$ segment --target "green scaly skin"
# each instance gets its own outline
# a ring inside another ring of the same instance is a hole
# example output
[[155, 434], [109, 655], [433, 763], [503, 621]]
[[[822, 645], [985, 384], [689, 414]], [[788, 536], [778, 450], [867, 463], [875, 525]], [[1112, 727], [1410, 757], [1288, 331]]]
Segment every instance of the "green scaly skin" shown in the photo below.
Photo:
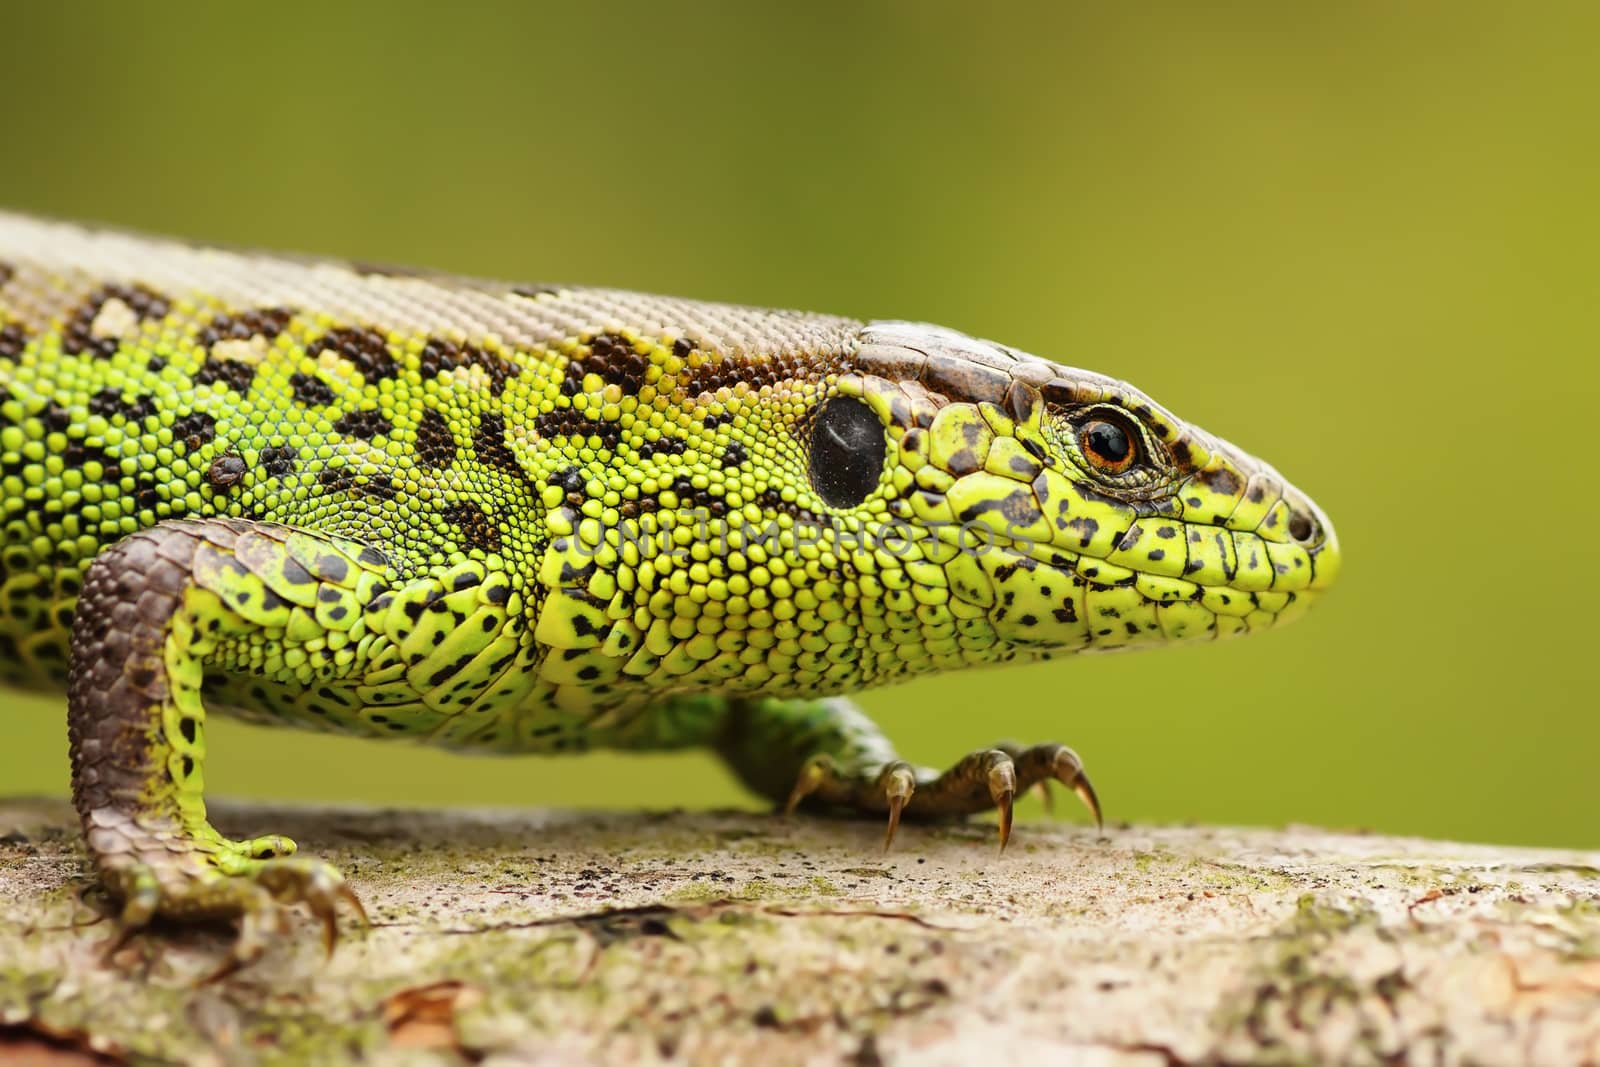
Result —
[[[1057, 779], [1094, 801], [1077, 757], [1061, 745], [982, 748], [943, 774], [909, 766], [842, 694], [931, 672], [1263, 630], [1301, 613], [1336, 576], [1339, 550], [1326, 518], [1268, 465], [1172, 416], [1129, 385], [931, 326], [762, 311], [600, 290], [513, 285], [207, 249], [0, 214], [0, 681], [67, 689], [75, 797], [96, 867], [132, 930], [153, 917], [243, 919], [235, 964], [258, 955], [281, 903], [305, 902], [333, 934], [336, 902], [356, 899], [337, 872], [276, 837], [229, 842], [209, 827], [202, 795], [206, 710], [303, 727], [509, 753], [714, 746], [752, 788], [782, 803], [909, 817], [1000, 810], [1003, 841], [1015, 793]], [[1129, 448], [1107, 459], [1103, 426], [1110, 423]]]

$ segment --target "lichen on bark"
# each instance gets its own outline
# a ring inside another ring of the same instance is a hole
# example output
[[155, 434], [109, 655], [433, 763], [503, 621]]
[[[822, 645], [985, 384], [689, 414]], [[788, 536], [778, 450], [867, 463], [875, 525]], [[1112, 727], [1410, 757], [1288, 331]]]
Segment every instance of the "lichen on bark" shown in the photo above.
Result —
[[55, 801], [0, 801], [0, 1056], [25, 1050], [47, 1061], [342, 1062], [405, 1057], [408, 1062], [887, 1062], [1298, 1063], [1559, 1063], [1600, 1061], [1600, 856], [1443, 843], [1311, 830], [1116, 827], [1101, 838], [1083, 827], [1027, 822], [1002, 857], [988, 825], [907, 826], [887, 856], [876, 825], [744, 814], [323, 810], [216, 804], [218, 826], [238, 834], [280, 830], [345, 868], [374, 918], [367, 931], [350, 926], [331, 961], [303, 915], [257, 965], [215, 984], [202, 982], [226, 953], [227, 930], [155, 930], [103, 960], [115, 930], [92, 891], [69, 808]]

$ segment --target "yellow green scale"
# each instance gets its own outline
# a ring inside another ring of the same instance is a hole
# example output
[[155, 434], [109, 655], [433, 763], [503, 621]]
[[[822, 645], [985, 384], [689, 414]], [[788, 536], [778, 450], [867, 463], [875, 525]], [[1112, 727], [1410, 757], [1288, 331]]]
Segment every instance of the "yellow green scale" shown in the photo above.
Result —
[[302, 900], [330, 926], [344, 880], [279, 837], [229, 843], [208, 827], [202, 796], [205, 710], [317, 728], [503, 751], [714, 746], [752, 787], [779, 801], [900, 818], [1001, 810], [1003, 841], [1015, 792], [1055, 779], [1094, 799], [1077, 757], [1061, 745], [981, 748], [943, 774], [908, 766], [843, 695], [915, 674], [1255, 631], [1300, 613], [1336, 576], [1338, 549], [1326, 517], [1267, 465], [1174, 417], [1128, 385], [937, 328], [738, 308], [602, 290], [520, 286], [224, 252], [0, 214], [0, 678], [17, 685], [67, 687], [77, 801], [97, 867], [134, 927], [154, 915], [244, 917], [235, 963], [259, 952], [274, 902]]

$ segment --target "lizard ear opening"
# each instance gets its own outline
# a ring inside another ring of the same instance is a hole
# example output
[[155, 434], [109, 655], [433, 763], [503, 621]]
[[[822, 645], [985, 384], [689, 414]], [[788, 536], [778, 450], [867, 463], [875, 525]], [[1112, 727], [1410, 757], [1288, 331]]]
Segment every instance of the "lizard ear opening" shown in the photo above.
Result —
[[841, 396], [826, 400], [813, 421], [809, 449], [809, 476], [813, 488], [826, 504], [832, 507], [850, 507], [861, 503], [878, 487], [886, 461], [886, 431], [879, 417], [867, 403], [858, 398]]

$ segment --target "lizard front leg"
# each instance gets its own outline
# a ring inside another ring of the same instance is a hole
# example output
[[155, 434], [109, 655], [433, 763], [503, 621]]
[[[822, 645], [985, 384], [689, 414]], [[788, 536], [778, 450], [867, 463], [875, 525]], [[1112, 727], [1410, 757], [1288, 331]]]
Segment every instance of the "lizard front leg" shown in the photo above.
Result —
[[793, 811], [802, 806], [887, 816], [885, 848], [891, 844], [902, 815], [933, 819], [965, 816], [988, 810], [998, 811], [1000, 844], [1003, 849], [1009, 839], [1013, 801], [1018, 794], [1056, 780], [1074, 790], [1100, 824], [1099, 802], [1076, 754], [1064, 745], [1052, 743], [1025, 747], [1005, 743], [972, 752], [943, 773], [900, 760], [890, 742], [852, 702], [838, 698], [817, 700], [744, 700], [730, 702], [719, 747], [724, 758], [747, 784]]
[[[121, 901], [124, 930], [135, 931], [153, 918], [241, 920], [229, 970], [259, 956], [279, 905], [301, 901], [323, 922], [330, 950], [336, 933], [335, 906], [344, 899], [365, 919], [361, 904], [338, 871], [322, 861], [289, 857], [295, 843], [279, 835], [231, 842], [210, 826], [202, 793], [206, 714], [200, 697], [203, 677], [221, 649], [252, 645], [267, 659], [307, 664], [306, 640], [293, 634], [316, 632], [325, 651], [329, 634], [340, 634], [339, 647], [354, 650], [364, 599], [383, 586], [383, 557], [370, 549], [270, 524], [215, 519], [170, 521], [130, 535], [101, 554], [87, 571], [73, 621], [69, 686], [69, 729], [74, 796], [92, 859], [106, 888]], [[325, 665], [355, 657], [322, 656]]]

